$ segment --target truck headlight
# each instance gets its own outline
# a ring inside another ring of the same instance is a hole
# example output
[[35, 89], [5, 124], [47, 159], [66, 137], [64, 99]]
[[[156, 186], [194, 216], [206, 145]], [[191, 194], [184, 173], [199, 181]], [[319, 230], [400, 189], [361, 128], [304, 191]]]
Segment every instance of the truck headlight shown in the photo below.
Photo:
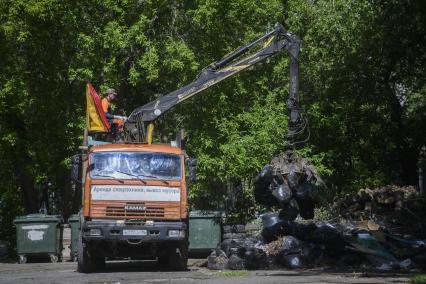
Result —
[[169, 230], [168, 232], [168, 236], [171, 237], [185, 237], [185, 231], [183, 230]]
[[90, 229], [89, 231], [89, 235], [94, 236], [101, 236], [102, 234], [102, 233], [101, 229]]

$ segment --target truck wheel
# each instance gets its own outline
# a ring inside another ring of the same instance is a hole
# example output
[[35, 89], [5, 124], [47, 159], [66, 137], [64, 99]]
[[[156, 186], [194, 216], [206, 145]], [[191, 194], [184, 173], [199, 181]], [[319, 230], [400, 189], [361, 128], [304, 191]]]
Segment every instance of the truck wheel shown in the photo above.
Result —
[[168, 255], [168, 268], [174, 270], [186, 270], [187, 268], [188, 254], [188, 245], [180, 245], [169, 249]]
[[159, 256], [157, 261], [157, 265], [161, 268], [167, 268], [168, 266], [168, 254], [164, 254], [164, 255]]
[[103, 270], [105, 268], [106, 260], [105, 262], [105, 257], [93, 257], [92, 260], [94, 268], [98, 270], [99, 268], [99, 270]]
[[82, 234], [80, 230], [80, 232], [77, 247], [77, 251], [78, 255], [77, 260], [77, 271], [81, 273], [90, 273], [93, 269], [93, 265], [92, 260], [90, 256], [87, 244], [84, 244], [82, 240]]

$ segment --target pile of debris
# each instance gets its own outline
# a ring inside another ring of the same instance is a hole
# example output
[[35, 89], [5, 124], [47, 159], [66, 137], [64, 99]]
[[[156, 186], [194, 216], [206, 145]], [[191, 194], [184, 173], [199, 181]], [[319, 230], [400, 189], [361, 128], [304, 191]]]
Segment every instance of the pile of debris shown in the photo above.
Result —
[[367, 222], [363, 224], [354, 224], [350, 223], [344, 224], [315, 223], [303, 224], [292, 221], [281, 220], [276, 213], [270, 213], [263, 216], [264, 225], [261, 235], [249, 237], [245, 239], [226, 239], [209, 255], [207, 267], [214, 270], [233, 269], [262, 269], [282, 267], [289, 268], [307, 268], [319, 266], [358, 266], [375, 268], [380, 270], [405, 269], [415, 266], [424, 266], [426, 262], [426, 249], [425, 242], [405, 236], [391, 234], [373, 222]]
[[[396, 210], [400, 216], [403, 211], [411, 211], [412, 207], [405, 207], [414, 204], [410, 202], [419, 198], [413, 187], [402, 187], [389, 186], [373, 190], [362, 189], [359, 193], [347, 196], [335, 202], [335, 207], [342, 215], [338, 223], [319, 222], [315, 223], [300, 223], [283, 218], [282, 210], [278, 213], [267, 213], [262, 216], [262, 232], [258, 235], [241, 239], [227, 239], [220, 244], [208, 258], [208, 269], [260, 269], [284, 267], [289, 268], [306, 268], [319, 266], [376, 268], [380, 270], [405, 269], [416, 267], [426, 267], [426, 245], [424, 241], [406, 233], [396, 232], [395, 228], [386, 224], [397, 224], [396, 219], [389, 219], [387, 215]], [[410, 221], [412, 228], [418, 220], [412, 217]]]
[[342, 198], [335, 200], [334, 204], [334, 208], [344, 220], [357, 221], [371, 220], [385, 228], [392, 233], [401, 234], [409, 234], [421, 238], [426, 238], [426, 198], [420, 196], [415, 187], [411, 186], [402, 186], [388, 185], [374, 189], [365, 188], [358, 191], [357, 193], [349, 194]]

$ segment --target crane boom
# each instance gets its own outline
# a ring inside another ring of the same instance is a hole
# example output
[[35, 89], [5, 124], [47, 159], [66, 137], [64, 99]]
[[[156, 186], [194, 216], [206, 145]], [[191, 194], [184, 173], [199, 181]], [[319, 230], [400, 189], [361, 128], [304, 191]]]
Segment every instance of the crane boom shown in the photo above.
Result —
[[[290, 55], [290, 94], [287, 104], [290, 114], [289, 133], [298, 131], [291, 129], [299, 123], [300, 119], [300, 113], [298, 104], [299, 100], [298, 64], [297, 60], [300, 47], [300, 40], [297, 36], [286, 31], [281, 24], [276, 24], [274, 29], [250, 43], [240, 48], [236, 51], [203, 69], [196, 79], [190, 83], [157, 99], [137, 108], [131, 113], [126, 122], [125, 127], [126, 140], [134, 142], [145, 142], [150, 134], [149, 128], [146, 124], [153, 126], [152, 122], [176, 105], [192, 97], [224, 80], [261, 61], [279, 52], [284, 48], [287, 49]], [[258, 43], [265, 40], [265, 44], [257, 51], [239, 60], [236, 59], [247, 52]]]

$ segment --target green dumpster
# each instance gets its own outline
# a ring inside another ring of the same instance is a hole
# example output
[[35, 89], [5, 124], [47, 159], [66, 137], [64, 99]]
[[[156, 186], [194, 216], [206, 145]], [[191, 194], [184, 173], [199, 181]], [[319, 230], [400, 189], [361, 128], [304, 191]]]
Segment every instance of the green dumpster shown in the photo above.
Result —
[[191, 211], [189, 215], [189, 250], [192, 252], [197, 252], [208, 251], [212, 249], [216, 248], [221, 241], [221, 213], [214, 211]]
[[74, 214], [69, 217], [68, 222], [71, 228], [71, 242], [70, 247], [71, 259], [74, 261], [78, 260], [77, 259], [77, 245], [79, 233], [79, 216], [78, 214]]
[[31, 215], [17, 217], [14, 221], [16, 227], [17, 239], [17, 253], [19, 257], [19, 263], [25, 263], [27, 259], [27, 256], [41, 256], [48, 255], [53, 263], [59, 261], [61, 250], [60, 244], [61, 236], [60, 225], [61, 221], [61, 217], [56, 215], [34, 214], [29, 214]]

